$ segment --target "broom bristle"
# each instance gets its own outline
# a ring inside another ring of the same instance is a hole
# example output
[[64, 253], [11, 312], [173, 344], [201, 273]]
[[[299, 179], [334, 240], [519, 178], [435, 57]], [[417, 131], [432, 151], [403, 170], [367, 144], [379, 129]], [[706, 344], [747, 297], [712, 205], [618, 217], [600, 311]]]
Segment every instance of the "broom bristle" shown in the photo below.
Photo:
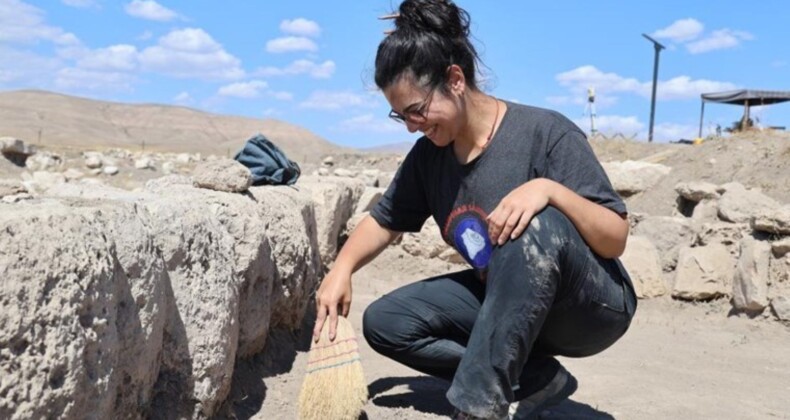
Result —
[[350, 322], [344, 317], [338, 317], [338, 325], [334, 341], [328, 341], [329, 319], [325, 322], [318, 342], [313, 341], [308, 357], [307, 372], [299, 397], [299, 419], [304, 420], [357, 420], [361, 414], [368, 397], [368, 391], [360, 360], [357, 340]]

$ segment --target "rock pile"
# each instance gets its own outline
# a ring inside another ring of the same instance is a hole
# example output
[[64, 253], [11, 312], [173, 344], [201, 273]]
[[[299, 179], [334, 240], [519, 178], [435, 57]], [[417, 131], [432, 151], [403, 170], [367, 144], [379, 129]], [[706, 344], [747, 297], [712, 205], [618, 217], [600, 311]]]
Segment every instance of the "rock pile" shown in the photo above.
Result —
[[[145, 187], [130, 191], [109, 186], [77, 169], [25, 172], [22, 181], [4, 180], [0, 186], [0, 352], [0, 418], [45, 417], [54, 413], [64, 417], [144, 417], [154, 412], [163, 417], [211, 417], [228, 395], [236, 361], [262, 352], [272, 328], [298, 329], [313, 293], [328, 265], [333, 261], [349, 218], [359, 209], [369, 209], [382, 189], [365, 186], [364, 180], [339, 177], [303, 177], [296, 186], [250, 187], [249, 170], [234, 161], [214, 158], [201, 162], [191, 176], [171, 175], [150, 180]], [[97, 171], [135, 156], [123, 150], [105, 154], [83, 152], [81, 169]], [[176, 159], [190, 163], [193, 159], [186, 155]]]
[[[317, 285], [349, 233], [379, 199], [394, 176], [394, 168], [346, 165], [347, 157], [325, 158], [320, 167], [293, 186], [250, 187], [248, 170], [234, 161], [186, 154], [134, 153], [119, 149], [68, 156], [35, 151], [16, 139], [1, 139], [2, 155], [24, 170], [19, 179], [0, 180], [0, 418], [78, 417], [141, 418], [156, 413], [164, 417], [193, 418], [211, 417], [228, 395], [236, 362], [262, 352], [273, 328], [298, 329]], [[642, 299], [668, 295], [680, 300], [730, 299], [734, 311], [753, 315], [773, 313], [779, 320], [790, 321], [790, 208], [738, 183], [686, 182], [676, 185], [673, 216], [630, 213], [631, 233], [623, 259]], [[462, 258], [440, 238], [439, 228], [430, 218], [421, 232], [403, 234], [391, 247], [416, 259], [416, 263], [464, 264]], [[661, 164], [627, 161], [604, 164], [616, 189], [626, 197], [639, 197], [674, 170]], [[131, 172], [150, 181], [132, 191], [109, 185]]]
[[385, 187], [389, 185], [394, 177], [395, 171], [402, 159], [401, 157], [388, 156], [382, 157], [364, 157], [357, 155], [343, 155], [337, 160], [345, 163], [345, 165], [339, 165], [334, 156], [328, 156], [323, 159], [320, 167], [311, 173], [314, 176], [334, 176], [344, 178], [355, 178], [361, 180], [365, 186], [372, 187]]
[[3, 157], [20, 166], [24, 166], [28, 158], [36, 153], [35, 148], [25, 144], [22, 140], [10, 137], [0, 137], [0, 153]]
[[82, 417], [90, 414], [99, 418], [144, 417], [150, 412], [175, 417], [210, 417], [227, 395], [236, 359], [262, 351], [271, 327], [297, 328], [303, 317], [309, 297], [321, 275], [314, 204], [309, 194], [287, 187], [252, 187], [245, 196], [192, 187], [192, 180], [176, 177], [153, 182], [141, 191], [133, 192], [81, 182], [63, 184], [16, 204], [0, 203], [0, 405], [1, 418]]
[[738, 183], [730, 183], [720, 186], [699, 182], [677, 184], [677, 215], [672, 217], [631, 214], [632, 229], [627, 248], [622, 260], [630, 272], [641, 297], [653, 297], [669, 293], [676, 298], [687, 300], [731, 299], [734, 311], [754, 315], [761, 314], [770, 304], [777, 318], [788, 321], [788, 314], [781, 307], [784, 298], [790, 296], [790, 256], [786, 245], [790, 237], [790, 206], [782, 206], [756, 189], [748, 189]]
[[0, 178], [19, 175], [21, 177], [27, 190], [33, 193], [37, 192], [42, 193], [58, 183], [58, 179], [66, 178], [61, 182], [70, 182], [86, 178], [126, 189], [142, 188], [147, 180], [169, 174], [191, 173], [197, 164], [220, 160], [217, 156], [203, 156], [199, 154], [177, 153], [157, 153], [141, 151], [135, 152], [122, 149], [109, 149], [101, 151], [39, 150], [16, 138], [0, 137], [0, 160], [13, 163], [11, 173], [4, 171], [0, 164]]

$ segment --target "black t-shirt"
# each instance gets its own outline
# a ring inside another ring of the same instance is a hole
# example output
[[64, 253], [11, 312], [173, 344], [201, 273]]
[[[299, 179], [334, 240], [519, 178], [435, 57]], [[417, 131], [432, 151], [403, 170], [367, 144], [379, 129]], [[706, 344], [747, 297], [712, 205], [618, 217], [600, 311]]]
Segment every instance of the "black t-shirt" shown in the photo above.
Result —
[[460, 164], [454, 154], [452, 146], [437, 147], [426, 137], [420, 138], [409, 152], [383, 197], [371, 211], [371, 216], [382, 226], [393, 231], [418, 232], [427, 218], [432, 215], [439, 226], [444, 240], [459, 251], [474, 268], [483, 269], [487, 266], [491, 246], [487, 231], [486, 217], [508, 193], [533, 178], [547, 178], [560, 183], [584, 197], [620, 214], [626, 214], [626, 206], [614, 189], [592, 150], [583, 132], [567, 118], [554, 111], [507, 102], [508, 108], [497, 132], [484, 152], [468, 164]]

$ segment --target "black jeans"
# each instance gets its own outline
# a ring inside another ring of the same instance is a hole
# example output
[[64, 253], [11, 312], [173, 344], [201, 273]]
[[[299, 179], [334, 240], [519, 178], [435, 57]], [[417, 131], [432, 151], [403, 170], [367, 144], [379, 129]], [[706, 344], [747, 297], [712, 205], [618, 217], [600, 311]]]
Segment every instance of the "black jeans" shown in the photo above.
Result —
[[610, 346], [627, 331], [636, 308], [636, 299], [630, 279], [618, 260], [601, 258], [591, 251], [568, 218], [554, 207], [548, 207], [536, 216], [522, 236], [494, 249], [485, 282], [480, 281], [472, 269], [431, 278], [402, 287], [382, 297], [367, 308], [363, 320], [363, 333], [370, 346], [379, 353], [424, 373], [446, 379], [453, 383], [447, 393], [449, 402], [460, 410], [479, 417], [504, 416], [510, 402], [517, 401], [543, 388], [557, 372], [559, 364], [553, 356], [583, 357], [598, 353]]

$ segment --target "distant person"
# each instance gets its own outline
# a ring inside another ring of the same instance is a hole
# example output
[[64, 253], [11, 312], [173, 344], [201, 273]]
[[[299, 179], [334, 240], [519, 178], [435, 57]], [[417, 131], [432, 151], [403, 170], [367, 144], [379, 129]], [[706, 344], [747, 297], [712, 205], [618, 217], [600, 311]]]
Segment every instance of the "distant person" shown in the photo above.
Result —
[[417, 370], [452, 382], [446, 398], [457, 410], [454, 418], [507, 419], [511, 403], [520, 401], [516, 418], [532, 417], [550, 405], [560, 403], [576, 390], [577, 380], [561, 366], [555, 356], [583, 357], [599, 353], [617, 341], [628, 329], [637, 304], [632, 283], [617, 258], [623, 252], [629, 228], [624, 203], [612, 187], [581, 129], [556, 112], [505, 101], [480, 91], [477, 77], [478, 55], [469, 40], [469, 15], [449, 0], [406, 0], [400, 5], [394, 31], [380, 42], [375, 63], [375, 81], [391, 106], [390, 117], [423, 136], [414, 144], [380, 202], [352, 233], [317, 291], [317, 333], [328, 319], [332, 333], [338, 316], [347, 316], [352, 298], [351, 276], [403, 232], [419, 232], [428, 217], [436, 219], [443, 238], [463, 256], [472, 268], [412, 283], [387, 294], [370, 305], [364, 313], [363, 332], [370, 346], [381, 354]]

